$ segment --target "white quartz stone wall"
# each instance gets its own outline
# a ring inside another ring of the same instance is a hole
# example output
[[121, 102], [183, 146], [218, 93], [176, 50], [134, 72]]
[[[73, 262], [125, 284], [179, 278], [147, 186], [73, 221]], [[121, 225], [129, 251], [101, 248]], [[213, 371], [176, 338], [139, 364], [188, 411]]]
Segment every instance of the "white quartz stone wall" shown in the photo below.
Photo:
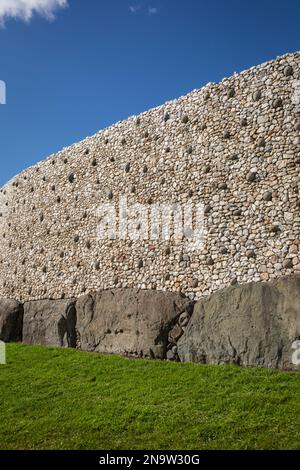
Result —
[[[134, 287], [185, 292], [194, 299], [231, 284], [271, 279], [300, 272], [300, 199], [299, 195], [300, 135], [300, 53], [293, 53], [205, 87], [179, 99], [119, 123], [61, 151], [18, 175], [0, 191], [0, 296], [27, 300], [78, 296], [84, 292], [115, 287]], [[160, 203], [202, 203], [205, 207], [205, 233], [204, 246], [196, 251], [188, 250], [185, 239], [155, 240], [101, 240], [97, 235], [99, 220], [98, 208], [103, 202], [118, 205], [120, 196], [128, 197], [128, 205], [140, 203], [150, 207]]]

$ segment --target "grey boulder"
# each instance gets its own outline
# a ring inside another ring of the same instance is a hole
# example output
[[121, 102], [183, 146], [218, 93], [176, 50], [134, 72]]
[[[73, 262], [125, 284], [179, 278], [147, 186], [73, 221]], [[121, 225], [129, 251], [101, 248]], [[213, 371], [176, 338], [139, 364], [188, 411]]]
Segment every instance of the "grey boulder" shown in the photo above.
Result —
[[114, 290], [100, 291], [94, 294], [90, 294], [80, 297], [76, 302], [77, 319], [78, 347], [85, 351], [94, 351], [100, 353], [105, 353], [125, 355], [132, 357], [138, 357], [166, 359], [169, 345], [169, 333], [176, 324], [182, 312], [190, 312], [193, 303], [183, 295], [175, 293], [133, 289], [116, 289]]
[[232, 363], [244, 366], [256, 366], [294, 370], [300, 370], [300, 276], [282, 278], [269, 283], [252, 283], [227, 288], [197, 302], [194, 308], [194, 313], [183, 335], [179, 340], [177, 346], [178, 354], [181, 361], [214, 364], [223, 364]]
[[6, 342], [17, 342], [22, 340], [22, 328], [23, 310], [21, 304], [15, 300], [7, 299], [0, 299], [0, 340]]
[[29, 301], [24, 304], [23, 337], [23, 342], [29, 344], [64, 347], [76, 347], [76, 319], [75, 300], [71, 299], [69, 300], [49, 300]]

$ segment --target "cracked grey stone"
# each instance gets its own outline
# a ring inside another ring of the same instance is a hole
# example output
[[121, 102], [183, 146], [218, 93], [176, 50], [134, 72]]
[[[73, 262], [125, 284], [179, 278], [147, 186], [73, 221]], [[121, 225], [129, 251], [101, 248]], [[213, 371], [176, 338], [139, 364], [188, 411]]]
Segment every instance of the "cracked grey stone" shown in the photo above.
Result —
[[106, 291], [100, 291], [94, 294], [89, 294], [79, 298], [76, 303], [78, 340], [82, 350], [95, 352], [125, 355], [135, 357], [166, 359], [169, 341], [168, 337], [182, 313], [189, 312], [194, 303], [179, 293], [163, 292], [134, 289], [115, 289]]
[[2, 298], [0, 301], [0, 341], [7, 342], [18, 342], [22, 340], [23, 309], [22, 305], [18, 301], [10, 299], [6, 299]]
[[300, 276], [282, 278], [268, 283], [250, 283], [243, 285], [233, 286], [215, 293], [197, 302], [195, 306], [193, 315], [183, 335], [177, 343], [178, 354], [181, 362], [194, 362], [210, 364], [236, 364], [247, 367], [260, 367], [299, 370], [299, 366], [292, 363], [293, 350], [291, 345], [300, 338]]
[[42, 300], [25, 302], [24, 307], [23, 332], [23, 342], [27, 344], [63, 347], [76, 347], [76, 329], [75, 331], [76, 320], [75, 299], [69, 299], [67, 300]]

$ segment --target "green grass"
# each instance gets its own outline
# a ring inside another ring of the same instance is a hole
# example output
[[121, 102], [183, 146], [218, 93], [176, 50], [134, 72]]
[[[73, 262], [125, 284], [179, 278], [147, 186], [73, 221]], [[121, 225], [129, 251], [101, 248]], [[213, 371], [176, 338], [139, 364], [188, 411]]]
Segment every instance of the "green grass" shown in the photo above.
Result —
[[260, 369], [244, 369], [233, 366], [211, 366], [125, 359], [113, 356], [104, 356], [77, 351], [9, 344], [7, 348], [8, 365], [0, 367], [0, 449], [129, 449], [165, 450], [204, 449], [300, 449], [300, 374]]

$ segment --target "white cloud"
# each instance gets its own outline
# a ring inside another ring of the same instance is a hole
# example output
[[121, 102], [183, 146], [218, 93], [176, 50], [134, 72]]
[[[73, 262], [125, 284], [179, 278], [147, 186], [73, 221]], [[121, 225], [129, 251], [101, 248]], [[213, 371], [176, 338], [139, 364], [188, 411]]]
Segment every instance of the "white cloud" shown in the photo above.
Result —
[[31, 19], [34, 14], [38, 14], [43, 16], [51, 20], [54, 18], [55, 11], [59, 8], [63, 8], [68, 6], [68, 0], [0, 0], [0, 23], [3, 25], [5, 21], [11, 18], [20, 19], [27, 22]]
[[149, 15], [154, 15], [158, 13], [158, 8], [154, 7], [149, 7], [148, 10]]
[[134, 14], [138, 12], [141, 8], [141, 5], [130, 5], [129, 8], [130, 12]]
[[158, 13], [159, 11], [159, 9], [157, 7], [147, 6], [142, 3], [138, 4], [133, 4], [129, 6], [129, 11], [133, 14], [139, 14], [137, 13], [143, 14], [154, 15]]

